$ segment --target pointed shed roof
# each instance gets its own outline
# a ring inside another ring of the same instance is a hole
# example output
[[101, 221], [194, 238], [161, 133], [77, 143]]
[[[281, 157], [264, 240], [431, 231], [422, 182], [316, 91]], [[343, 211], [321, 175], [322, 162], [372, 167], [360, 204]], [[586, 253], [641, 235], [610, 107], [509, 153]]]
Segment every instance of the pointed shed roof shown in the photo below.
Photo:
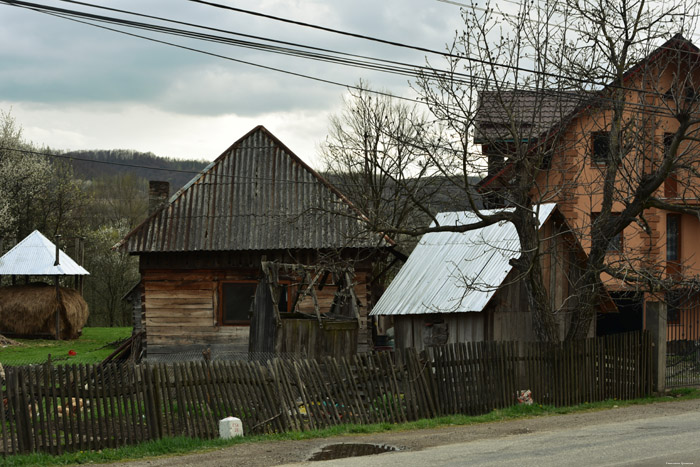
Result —
[[[513, 267], [509, 261], [520, 256], [520, 240], [514, 225], [509, 222], [500, 222], [477, 230], [462, 232], [434, 232], [425, 234], [371, 312], [370, 316], [389, 315], [406, 315], [440, 313], [479, 312], [483, 310]], [[443, 212], [435, 216], [441, 225], [467, 225], [481, 220], [474, 212]], [[550, 203], [536, 207], [540, 227], [545, 223], [555, 209], [556, 204]], [[482, 210], [487, 215], [497, 211]]]
[[59, 264], [55, 265], [56, 246], [37, 230], [35, 230], [0, 258], [0, 275], [52, 275], [90, 275], [87, 271], [61, 250], [59, 250]]
[[203, 251], [236, 251], [247, 250], [353, 248], [375, 247], [386, 243], [387, 239], [366, 233], [359, 212], [346, 197], [306, 164], [266, 129], [259, 125], [236, 142], [173, 196], [165, 207], [153, 214], [124, 238], [116, 247], [124, 247], [131, 253]]

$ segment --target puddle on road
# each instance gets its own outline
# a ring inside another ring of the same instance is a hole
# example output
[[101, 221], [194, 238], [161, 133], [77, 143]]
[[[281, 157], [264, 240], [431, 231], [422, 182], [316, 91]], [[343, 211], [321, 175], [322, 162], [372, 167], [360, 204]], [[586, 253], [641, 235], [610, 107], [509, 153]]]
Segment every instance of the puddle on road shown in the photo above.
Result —
[[316, 461], [338, 459], [342, 458], [364, 456], [378, 454], [388, 452], [398, 451], [399, 449], [395, 447], [385, 445], [350, 443], [340, 443], [326, 446], [309, 458], [309, 461]]

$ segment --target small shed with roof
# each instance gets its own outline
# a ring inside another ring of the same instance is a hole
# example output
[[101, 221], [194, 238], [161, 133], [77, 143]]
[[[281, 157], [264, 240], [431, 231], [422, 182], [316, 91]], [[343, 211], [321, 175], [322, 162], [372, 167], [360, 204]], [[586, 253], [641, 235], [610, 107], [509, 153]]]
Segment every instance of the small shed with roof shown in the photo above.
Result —
[[[384, 316], [393, 318], [396, 349], [411, 348], [423, 349], [428, 346], [460, 342], [493, 341], [536, 341], [527, 302], [527, 297], [523, 282], [511, 265], [511, 260], [520, 256], [520, 244], [518, 235], [512, 223], [501, 222], [476, 230], [461, 232], [435, 232], [424, 235], [404, 265], [371, 312], [371, 316]], [[575, 304], [564, 302], [577, 267], [585, 258], [585, 253], [553, 204], [544, 204], [535, 208], [538, 216], [544, 254], [542, 258], [546, 284], [549, 290], [553, 308], [563, 310], [559, 313], [562, 338], [566, 323], [566, 310]], [[438, 214], [436, 218], [440, 225], [466, 225], [477, 222], [479, 218], [472, 212], [449, 212]], [[484, 210], [485, 215], [493, 212]]]
[[391, 245], [386, 237], [366, 233], [361, 214], [347, 198], [299, 158], [264, 127], [258, 126], [237, 141], [116, 245], [139, 257], [146, 356], [150, 359], [169, 358], [169, 354], [187, 351], [196, 353], [209, 348], [213, 354], [236, 352], [292, 352], [345, 355], [367, 348], [371, 341], [371, 329], [367, 325], [367, 314], [372, 305], [369, 288], [373, 260]]
[[[88, 306], [78, 290], [59, 286], [59, 278], [67, 276], [84, 276], [89, 274], [86, 270], [37, 230], [35, 230], [0, 258], [0, 276], [26, 276], [25, 284], [0, 287], [0, 334], [18, 337], [47, 337], [52, 336], [58, 339], [73, 339], [79, 336], [88, 318]], [[31, 282], [30, 278], [45, 278], [50, 276], [54, 281], [54, 286], [41, 282]]]

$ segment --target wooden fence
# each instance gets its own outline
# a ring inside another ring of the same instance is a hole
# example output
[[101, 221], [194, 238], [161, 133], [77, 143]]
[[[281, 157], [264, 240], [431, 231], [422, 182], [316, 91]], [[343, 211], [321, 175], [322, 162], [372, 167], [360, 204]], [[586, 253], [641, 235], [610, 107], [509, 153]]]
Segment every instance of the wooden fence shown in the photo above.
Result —
[[400, 422], [457, 413], [476, 414], [515, 404], [517, 390], [530, 389], [536, 403], [563, 405], [614, 398], [623, 399], [644, 396], [651, 392], [651, 343], [648, 333], [642, 332], [556, 345], [504, 342], [467, 343], [432, 348], [420, 355], [414, 351], [405, 352], [397, 366], [391, 353], [364, 354], [347, 359], [296, 360], [273, 359], [264, 364], [257, 362], [193, 362], [172, 364], [39, 366], [6, 368], [6, 383], [0, 390], [5, 408], [0, 413], [3, 454], [43, 451], [55, 454], [68, 451], [114, 447], [175, 435], [209, 438], [218, 437], [218, 420], [233, 415], [242, 419], [245, 433], [268, 433], [319, 428], [348, 423]]

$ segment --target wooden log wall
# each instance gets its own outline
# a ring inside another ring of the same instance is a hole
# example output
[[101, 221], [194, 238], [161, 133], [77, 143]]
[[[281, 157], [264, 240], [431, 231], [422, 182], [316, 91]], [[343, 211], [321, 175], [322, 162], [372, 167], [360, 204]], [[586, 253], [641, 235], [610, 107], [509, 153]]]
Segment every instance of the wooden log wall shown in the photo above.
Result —
[[267, 362], [195, 362], [171, 364], [34, 366], [6, 368], [7, 379], [0, 389], [4, 409], [0, 411], [1, 451], [4, 455], [34, 452], [57, 454], [69, 451], [116, 447], [169, 436], [218, 437], [218, 420], [232, 415], [242, 419], [245, 434], [275, 433], [327, 427], [340, 424], [395, 423], [450, 414], [477, 414], [516, 404], [517, 390], [530, 389], [535, 403], [563, 406], [612, 398], [625, 399], [645, 396], [651, 392], [651, 341], [646, 331], [556, 345], [509, 342], [481, 342], [433, 347], [420, 354], [415, 349], [406, 350], [399, 366], [388, 352], [358, 355], [351, 358], [312, 360], [271, 360]]
[[[146, 351], [148, 357], [185, 351], [199, 351], [209, 346], [216, 347], [223, 351], [247, 353], [249, 341], [249, 326], [219, 325], [217, 318], [219, 296], [218, 292], [219, 283], [223, 281], [256, 281], [260, 278], [258, 270], [196, 270], [186, 271], [174, 270], [142, 270], [142, 282], [144, 287], [143, 320], [146, 331]], [[367, 351], [371, 342], [371, 333], [367, 323], [368, 308], [367, 297], [366, 274], [360, 271], [355, 279], [360, 282], [355, 286], [355, 292], [361, 303], [359, 310], [361, 315], [355, 346], [356, 351]], [[330, 310], [337, 287], [331, 284], [316, 290], [322, 312], [326, 313]], [[308, 298], [301, 303], [301, 309], [311, 315], [315, 314], [310, 299]]]

